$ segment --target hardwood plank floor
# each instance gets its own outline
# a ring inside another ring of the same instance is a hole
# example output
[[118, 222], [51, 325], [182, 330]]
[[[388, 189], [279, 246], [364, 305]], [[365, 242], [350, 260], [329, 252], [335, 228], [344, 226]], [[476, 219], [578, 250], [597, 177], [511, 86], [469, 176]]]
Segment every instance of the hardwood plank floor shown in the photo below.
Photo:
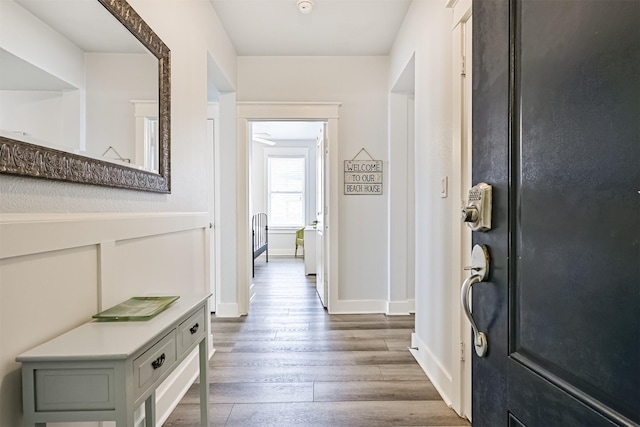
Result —
[[[266, 264], [263, 257], [257, 260], [250, 314], [238, 319], [212, 317], [212, 331], [216, 352], [211, 360], [209, 373], [211, 426], [367, 426], [469, 426], [468, 422], [460, 418], [447, 407], [408, 350], [414, 326], [413, 316], [387, 316], [380, 314], [348, 315], [328, 315], [321, 305], [315, 289], [315, 276], [305, 276], [302, 258], [272, 258]], [[199, 390], [194, 384], [166, 422], [165, 427], [199, 426]]]

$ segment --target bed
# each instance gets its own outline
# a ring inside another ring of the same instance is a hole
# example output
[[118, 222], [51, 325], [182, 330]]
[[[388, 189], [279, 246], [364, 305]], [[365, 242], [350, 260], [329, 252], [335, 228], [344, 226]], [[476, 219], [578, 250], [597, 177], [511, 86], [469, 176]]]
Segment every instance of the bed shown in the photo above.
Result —
[[258, 213], [252, 216], [252, 249], [253, 253], [252, 270], [253, 277], [255, 277], [255, 259], [261, 255], [264, 251], [266, 254], [266, 262], [268, 262], [268, 222], [266, 213]]

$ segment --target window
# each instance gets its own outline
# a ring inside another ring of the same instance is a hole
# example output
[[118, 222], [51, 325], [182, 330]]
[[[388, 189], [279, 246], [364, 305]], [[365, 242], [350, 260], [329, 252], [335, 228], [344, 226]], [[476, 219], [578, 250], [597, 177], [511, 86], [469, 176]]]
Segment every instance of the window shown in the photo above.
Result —
[[305, 158], [300, 156], [294, 157], [290, 156], [286, 157], [282, 156], [268, 156], [268, 206], [270, 227], [299, 227], [304, 225], [305, 221]]

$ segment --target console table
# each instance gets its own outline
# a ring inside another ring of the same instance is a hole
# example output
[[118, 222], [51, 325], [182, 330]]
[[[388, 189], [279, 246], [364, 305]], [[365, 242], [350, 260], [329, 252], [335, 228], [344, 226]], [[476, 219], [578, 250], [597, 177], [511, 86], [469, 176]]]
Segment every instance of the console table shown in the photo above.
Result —
[[44, 427], [47, 422], [98, 421], [115, 421], [118, 427], [134, 427], [134, 411], [145, 402], [145, 426], [156, 427], [155, 390], [195, 347], [199, 346], [201, 426], [208, 426], [207, 331], [207, 300], [210, 294], [199, 294], [181, 295], [175, 303], [152, 319], [145, 321], [106, 322], [94, 321], [87, 323], [26, 352], [19, 355], [15, 360], [22, 363], [24, 425]]

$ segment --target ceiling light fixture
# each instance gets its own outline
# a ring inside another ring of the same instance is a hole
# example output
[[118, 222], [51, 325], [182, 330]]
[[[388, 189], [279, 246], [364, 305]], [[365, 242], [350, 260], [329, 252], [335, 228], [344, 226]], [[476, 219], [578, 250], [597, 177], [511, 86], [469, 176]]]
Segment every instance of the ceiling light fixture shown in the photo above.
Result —
[[263, 138], [257, 137], [254, 136], [253, 138], [252, 136], [252, 140], [256, 142], [265, 144], [270, 145], [275, 145], [275, 142]]
[[300, 12], [304, 14], [307, 14], [311, 12], [314, 6], [314, 4], [313, 0], [297, 0], [297, 6]]

